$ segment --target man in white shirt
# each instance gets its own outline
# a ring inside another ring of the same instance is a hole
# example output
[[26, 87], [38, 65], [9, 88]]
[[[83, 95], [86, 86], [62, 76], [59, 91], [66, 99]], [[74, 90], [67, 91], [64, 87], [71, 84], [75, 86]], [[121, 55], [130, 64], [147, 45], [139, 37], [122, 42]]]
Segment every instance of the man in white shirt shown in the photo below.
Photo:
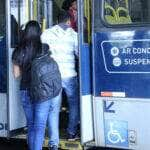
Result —
[[[76, 138], [77, 130], [77, 126], [79, 122], [79, 97], [77, 73], [75, 67], [75, 55], [78, 56], [78, 40], [77, 33], [69, 26], [71, 25], [69, 13], [63, 11], [59, 16], [59, 24], [54, 26], [51, 28], [44, 31], [41, 37], [42, 42], [48, 44], [50, 48], [52, 55], [51, 55], [58, 64], [61, 73], [62, 81], [62, 86], [67, 96], [67, 99], [69, 107], [69, 119], [67, 131], [68, 136], [68, 140], [75, 140]], [[55, 123], [51, 121], [52, 117], [50, 114], [48, 120], [48, 125], [51, 133], [49, 133], [50, 137], [50, 140], [49, 145], [58, 145], [59, 139], [58, 133], [55, 133], [59, 131], [53, 128], [54, 125], [58, 127], [59, 106], [57, 111], [53, 113], [53, 115], [56, 119]], [[60, 106], [61, 101], [61, 97], [59, 101], [56, 105]], [[52, 139], [53, 135], [55, 138], [55, 140]]]

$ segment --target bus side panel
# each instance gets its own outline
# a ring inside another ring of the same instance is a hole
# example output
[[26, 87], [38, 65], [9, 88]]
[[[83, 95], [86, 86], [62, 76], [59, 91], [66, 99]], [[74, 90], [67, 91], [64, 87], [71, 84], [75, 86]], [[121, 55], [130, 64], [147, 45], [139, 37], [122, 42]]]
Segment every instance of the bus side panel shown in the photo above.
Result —
[[95, 133], [96, 145], [98, 146], [102, 146], [127, 149], [142, 150], [147, 150], [148, 147], [150, 147], [149, 141], [150, 133], [150, 127], [149, 129], [150, 120], [145, 118], [149, 118], [150, 110], [149, 111], [150, 104], [149, 99], [142, 99], [124, 98], [104, 97], [95, 97], [94, 100], [94, 105], [96, 106], [94, 110], [95, 120]]
[[146, 29], [144, 29], [140, 31], [120, 31], [110, 32], [112, 31], [104, 32], [99, 32], [95, 34], [95, 38], [94, 61], [94, 68], [95, 74], [93, 75], [95, 80], [94, 81], [94, 95], [98, 96], [101, 95], [101, 92], [109, 91], [112, 92], [120, 92], [124, 93], [124, 96], [134, 98], [150, 98], [150, 66], [149, 68], [150, 62], [150, 54], [149, 50], [150, 40], [150, 32]]
[[81, 84], [82, 90], [81, 88], [82, 95], [87, 95], [91, 94], [92, 90], [91, 92], [91, 63], [90, 65], [91, 61], [91, 58], [89, 44], [83, 44], [82, 47], [80, 59], [82, 60], [80, 60], [81, 62], [80, 66], [81, 76]]
[[92, 103], [91, 86], [91, 73], [90, 58], [91, 60], [89, 45], [87, 44], [83, 44], [80, 51], [80, 91], [80, 106], [81, 126], [81, 139], [82, 143], [85, 143], [89, 141], [93, 140], [93, 121], [92, 114], [93, 116], [92, 107]]
[[104, 31], [100, 30], [95, 33], [94, 40], [93, 66], [94, 70], [93, 72], [94, 82], [94, 99], [93, 99], [95, 108], [94, 109], [94, 118], [95, 130], [96, 146], [102, 146], [120, 148], [142, 150], [147, 150], [147, 147], [150, 147], [149, 142], [145, 137], [149, 137], [149, 127], [146, 125], [149, 124], [149, 120], [143, 118], [148, 117], [149, 112], [148, 108], [150, 104], [150, 62], [150, 36], [149, 29], [145, 28], [140, 29], [140, 28], [128, 31], [128, 30], [124, 28], [117, 31], [109, 29]]

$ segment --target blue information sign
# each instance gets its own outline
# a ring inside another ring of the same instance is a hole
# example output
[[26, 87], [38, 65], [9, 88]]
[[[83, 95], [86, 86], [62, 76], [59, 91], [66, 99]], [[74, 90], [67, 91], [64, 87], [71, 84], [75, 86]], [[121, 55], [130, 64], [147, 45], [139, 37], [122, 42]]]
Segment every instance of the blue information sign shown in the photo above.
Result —
[[143, 40], [127, 40], [109, 41], [103, 41], [101, 44], [102, 51], [105, 68], [107, 72], [112, 73], [150, 73], [150, 39], [145, 39]]

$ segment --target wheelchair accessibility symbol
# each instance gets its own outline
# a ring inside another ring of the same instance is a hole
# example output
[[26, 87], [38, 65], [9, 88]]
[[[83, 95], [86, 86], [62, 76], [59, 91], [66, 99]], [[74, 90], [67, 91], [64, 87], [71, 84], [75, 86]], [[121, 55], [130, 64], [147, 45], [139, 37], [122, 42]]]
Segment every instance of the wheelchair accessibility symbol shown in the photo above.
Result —
[[110, 123], [110, 130], [108, 132], [107, 137], [108, 135], [108, 139], [111, 143], [115, 144], [121, 142], [121, 143], [126, 141], [125, 140], [125, 139], [122, 138], [119, 132], [115, 129], [113, 129], [113, 123]]
[[118, 121], [106, 120], [105, 125], [106, 125], [105, 128], [105, 138], [106, 144], [110, 145], [114, 145], [128, 147], [128, 137], [127, 122], [122, 121]]

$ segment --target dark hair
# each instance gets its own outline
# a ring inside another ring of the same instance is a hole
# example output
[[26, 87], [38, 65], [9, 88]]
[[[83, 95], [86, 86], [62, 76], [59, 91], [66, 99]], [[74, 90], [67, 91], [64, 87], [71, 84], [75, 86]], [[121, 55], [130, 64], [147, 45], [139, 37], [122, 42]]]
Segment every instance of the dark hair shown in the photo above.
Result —
[[64, 10], [60, 11], [58, 17], [58, 21], [59, 23], [63, 23], [69, 20], [70, 18], [70, 14], [66, 11], [62, 11]]
[[16, 63], [22, 68], [26, 67], [31, 64], [32, 60], [38, 55], [42, 53], [42, 44], [40, 39], [41, 33], [41, 29], [39, 23], [36, 21], [29, 21], [26, 25], [22, 36], [20, 40], [20, 42], [18, 46], [14, 51], [12, 57], [13, 62]]
[[74, 1], [78, 1], [76, 0], [65, 0], [62, 5], [62, 9], [65, 9], [63, 10], [68, 11], [70, 7]]

